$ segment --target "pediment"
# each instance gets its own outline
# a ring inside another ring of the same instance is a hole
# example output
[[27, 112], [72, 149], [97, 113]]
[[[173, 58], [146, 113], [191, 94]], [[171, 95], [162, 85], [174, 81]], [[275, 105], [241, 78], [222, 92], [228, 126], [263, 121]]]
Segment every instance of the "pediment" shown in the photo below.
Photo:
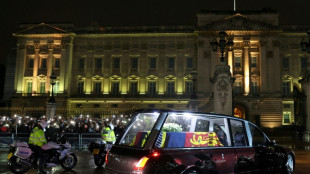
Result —
[[256, 31], [262, 31], [279, 30], [279, 27], [277, 26], [262, 22], [249, 19], [248, 17], [239, 13], [236, 14], [225, 18], [208, 24], [201, 28], [208, 30], [216, 31], [225, 30], [242, 30], [251, 31], [249, 30]]
[[36, 25], [25, 29], [18, 32], [15, 34], [67, 34], [68, 32], [57, 27], [54, 27], [54, 26], [43, 23]]

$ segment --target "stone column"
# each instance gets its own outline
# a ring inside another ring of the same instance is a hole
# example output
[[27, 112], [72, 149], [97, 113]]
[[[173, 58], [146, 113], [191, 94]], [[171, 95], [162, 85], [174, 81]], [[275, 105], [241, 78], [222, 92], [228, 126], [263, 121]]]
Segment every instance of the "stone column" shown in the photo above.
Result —
[[48, 50], [47, 65], [47, 72], [46, 77], [47, 75], [46, 82], [46, 90], [47, 94], [49, 92], [51, 92], [50, 76], [52, 75], [53, 63], [53, 45], [51, 44], [48, 45]]
[[232, 70], [233, 64], [233, 52], [232, 51], [228, 51], [228, 64], [230, 67], [230, 71], [233, 77], [233, 68]]
[[70, 95], [72, 86], [72, 85], [76, 85], [71, 83], [72, 78], [71, 80], [73, 74], [72, 73], [73, 56], [73, 42], [74, 36], [71, 36], [70, 39], [69, 43], [63, 43], [66, 49], [66, 57], [64, 57], [68, 60], [66, 61], [65, 78], [64, 83], [64, 88], [68, 95]]
[[38, 86], [37, 85], [37, 80], [39, 65], [40, 58], [39, 55], [39, 51], [40, 45], [38, 44], [34, 44], [35, 50], [34, 64], [33, 73], [32, 91], [32, 93], [37, 93]]
[[250, 42], [248, 41], [244, 41], [244, 65], [243, 63], [244, 69], [244, 94], [245, 96], [249, 95], [250, 91], [250, 70], [249, 66], [250, 68], [249, 53], [249, 46]]
[[261, 63], [260, 68], [260, 72], [261, 76], [260, 74], [261, 81], [260, 79], [261, 85], [261, 93], [265, 93], [267, 90], [267, 69], [268, 71], [267, 66], [267, 54], [266, 47], [267, 41], [260, 41], [260, 61]]
[[[306, 105], [304, 106], [308, 106], [310, 103], [310, 67], [308, 64], [307, 71], [301, 80], [299, 81], [302, 85], [303, 92], [305, 93], [306, 99]], [[303, 120], [302, 120], [305, 124], [306, 125], [301, 125], [305, 127], [304, 137], [305, 141], [310, 141], [310, 108], [308, 107], [306, 107], [306, 118]]]
[[230, 66], [228, 65], [224, 62], [220, 62], [216, 67], [215, 73], [213, 78], [211, 78], [211, 81], [213, 85], [214, 97], [214, 112], [217, 114], [231, 115], [233, 114], [232, 101], [232, 91], [233, 83], [235, 79], [231, 76], [230, 70]]
[[26, 52], [25, 43], [21, 42], [19, 42], [17, 46], [18, 48], [17, 52], [16, 65], [16, 70], [15, 83], [15, 87], [16, 93], [23, 93], [24, 91], [24, 75], [26, 60]]
[[67, 63], [71, 63], [70, 64], [72, 63], [68, 62], [67, 61], [68, 58], [66, 52], [67, 54], [67, 49], [65, 44], [62, 44], [61, 47], [61, 53], [60, 62], [59, 79], [59, 91], [57, 92], [61, 93], [65, 93], [68, 92], [68, 85], [65, 86], [66, 81], [64, 80], [68, 80], [66, 78], [67, 72], [68, 74], [67, 69]]

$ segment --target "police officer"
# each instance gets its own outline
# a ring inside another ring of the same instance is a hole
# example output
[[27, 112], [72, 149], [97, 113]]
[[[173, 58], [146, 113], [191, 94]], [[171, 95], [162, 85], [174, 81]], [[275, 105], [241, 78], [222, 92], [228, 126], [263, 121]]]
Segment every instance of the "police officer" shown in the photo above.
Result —
[[37, 161], [39, 158], [39, 169], [38, 173], [46, 173], [43, 169], [43, 161], [40, 154], [41, 154], [41, 146], [47, 143], [46, 136], [45, 138], [44, 130], [48, 125], [48, 123], [44, 120], [43, 120], [39, 122], [39, 123], [32, 131], [29, 138], [29, 144], [31, 148], [34, 152], [35, 157], [35, 161], [34, 162], [35, 166], [37, 166]]
[[109, 125], [107, 122], [104, 122], [104, 127], [102, 133], [102, 140], [105, 142], [112, 144], [114, 144], [114, 143], [116, 139], [115, 134], [113, 128], [114, 130], [114, 126], [110, 123]]

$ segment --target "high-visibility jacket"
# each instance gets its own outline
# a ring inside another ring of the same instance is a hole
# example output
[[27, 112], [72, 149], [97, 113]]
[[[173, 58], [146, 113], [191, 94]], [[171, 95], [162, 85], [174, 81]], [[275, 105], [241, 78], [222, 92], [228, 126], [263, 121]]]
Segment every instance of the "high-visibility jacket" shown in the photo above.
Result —
[[35, 127], [32, 131], [29, 138], [29, 144], [32, 144], [38, 146], [42, 146], [42, 145], [47, 143], [47, 141], [45, 137], [44, 131], [43, 130], [38, 128], [39, 127]]
[[108, 142], [114, 142], [116, 139], [114, 131], [109, 128], [111, 127], [106, 127], [103, 131], [102, 136], [102, 140]]

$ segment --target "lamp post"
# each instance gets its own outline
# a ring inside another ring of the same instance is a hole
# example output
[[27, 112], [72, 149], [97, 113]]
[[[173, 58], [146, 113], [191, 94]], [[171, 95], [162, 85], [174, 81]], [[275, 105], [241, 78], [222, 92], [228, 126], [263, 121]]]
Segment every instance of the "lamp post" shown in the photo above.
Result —
[[220, 38], [218, 42], [215, 38], [214, 40], [210, 42], [213, 51], [217, 51], [218, 47], [220, 48], [221, 56], [220, 61], [223, 62], [224, 62], [224, 55], [226, 47], [227, 47], [228, 51], [232, 51], [232, 50], [234, 43], [231, 37], [228, 37], [227, 33], [225, 31], [221, 31], [219, 32], [219, 36]]
[[56, 102], [54, 96], [54, 90], [53, 90], [55, 83], [56, 85], [56, 80], [57, 78], [54, 73], [50, 76], [50, 77], [52, 88], [52, 95], [48, 101], [46, 109], [46, 113], [47, 119], [53, 118], [55, 116], [56, 112]]
[[50, 102], [55, 102], [54, 93], [53, 88], [56, 83], [56, 78], [57, 78], [53, 72], [51, 76], [50, 76], [52, 88], [52, 95], [49, 101]]

